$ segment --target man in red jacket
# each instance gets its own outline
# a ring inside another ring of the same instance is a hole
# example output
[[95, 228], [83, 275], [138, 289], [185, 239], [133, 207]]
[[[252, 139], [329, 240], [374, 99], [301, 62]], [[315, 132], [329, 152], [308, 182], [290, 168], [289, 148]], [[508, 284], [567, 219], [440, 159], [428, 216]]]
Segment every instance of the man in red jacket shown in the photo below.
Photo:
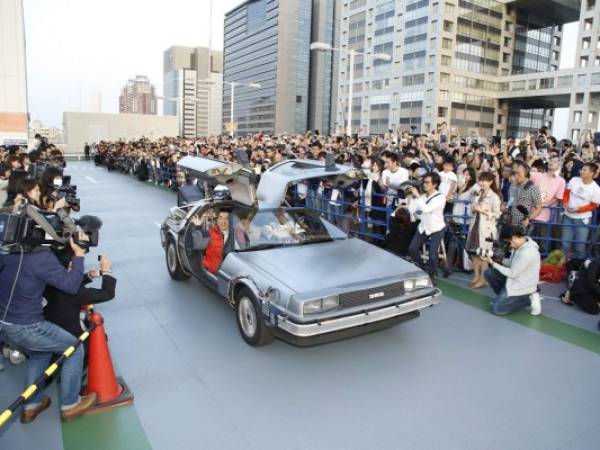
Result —
[[217, 216], [216, 225], [209, 230], [209, 242], [204, 254], [202, 262], [203, 267], [213, 273], [217, 272], [223, 260], [224, 249], [229, 239], [229, 219], [230, 215], [228, 211], [220, 211]]

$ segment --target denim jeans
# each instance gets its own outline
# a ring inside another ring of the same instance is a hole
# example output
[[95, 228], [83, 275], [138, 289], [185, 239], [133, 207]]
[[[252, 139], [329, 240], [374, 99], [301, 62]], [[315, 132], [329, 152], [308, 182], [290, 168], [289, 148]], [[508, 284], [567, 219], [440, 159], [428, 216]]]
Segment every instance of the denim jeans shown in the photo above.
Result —
[[421, 247], [428, 241], [430, 242], [429, 247], [429, 265], [427, 269], [428, 273], [436, 274], [439, 256], [439, 248], [442, 240], [445, 234], [446, 228], [443, 229], [428, 236], [424, 233], [416, 232], [411, 241], [409, 248], [409, 254], [414, 263], [422, 267], [421, 254]]
[[586, 254], [586, 245], [584, 241], [588, 240], [590, 220], [589, 218], [587, 226], [582, 219], [574, 219], [564, 215], [562, 221], [563, 226], [562, 229], [562, 250], [565, 255], [568, 255], [572, 244], [574, 240], [579, 242], [575, 244], [575, 256], [580, 259], [584, 259]]
[[[26, 387], [32, 384], [44, 371], [48, 367], [53, 354], [61, 354], [70, 346], [76, 344], [77, 339], [69, 333], [51, 322], [42, 321], [31, 325], [3, 324], [0, 333], [0, 337], [8, 343], [23, 351], [29, 357], [26, 368]], [[62, 365], [61, 378], [61, 409], [67, 409], [77, 405], [81, 388], [81, 383], [84, 354], [84, 349], [80, 346]], [[40, 405], [43, 391], [43, 385], [25, 403], [25, 408], [31, 408]]]
[[499, 315], [506, 315], [510, 313], [531, 306], [530, 295], [512, 296], [508, 297], [506, 290], [506, 277], [494, 268], [489, 268], [484, 273], [485, 278], [491, 288], [497, 296], [490, 304], [492, 313]]

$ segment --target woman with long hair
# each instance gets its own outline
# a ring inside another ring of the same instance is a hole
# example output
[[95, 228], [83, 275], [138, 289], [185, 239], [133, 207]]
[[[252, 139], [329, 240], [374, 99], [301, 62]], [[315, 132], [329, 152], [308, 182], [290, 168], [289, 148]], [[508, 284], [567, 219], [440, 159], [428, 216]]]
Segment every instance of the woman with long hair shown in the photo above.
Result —
[[476, 218], [471, 222], [466, 248], [472, 255], [473, 269], [474, 273], [470, 286], [474, 288], [481, 288], [485, 286], [486, 282], [483, 274], [488, 267], [488, 263], [482, 258], [475, 254], [478, 249], [488, 252], [493, 249], [493, 243], [497, 238], [497, 221], [501, 214], [501, 202], [497, 187], [495, 182], [496, 178], [494, 174], [488, 171], [480, 173], [478, 182], [481, 190], [474, 200], [471, 209]]
[[468, 167], [463, 170], [459, 183], [456, 200], [453, 207], [452, 218], [453, 222], [461, 224], [465, 224], [470, 221], [471, 213], [471, 202], [480, 190], [477, 180], [476, 171], [472, 167]]

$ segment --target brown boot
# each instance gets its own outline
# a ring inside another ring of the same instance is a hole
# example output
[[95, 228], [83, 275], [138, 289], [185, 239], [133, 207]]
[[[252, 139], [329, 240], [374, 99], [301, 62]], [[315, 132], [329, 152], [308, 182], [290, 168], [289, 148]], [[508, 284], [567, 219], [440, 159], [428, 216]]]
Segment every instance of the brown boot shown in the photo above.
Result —
[[79, 417], [87, 410], [92, 407], [96, 404], [96, 394], [92, 392], [92, 394], [82, 397], [78, 405], [66, 410], [61, 411], [61, 418], [62, 422], [71, 422]]
[[22, 424], [27, 424], [33, 422], [38, 415], [49, 407], [51, 403], [50, 397], [43, 394], [41, 404], [35, 408], [23, 409], [20, 420]]

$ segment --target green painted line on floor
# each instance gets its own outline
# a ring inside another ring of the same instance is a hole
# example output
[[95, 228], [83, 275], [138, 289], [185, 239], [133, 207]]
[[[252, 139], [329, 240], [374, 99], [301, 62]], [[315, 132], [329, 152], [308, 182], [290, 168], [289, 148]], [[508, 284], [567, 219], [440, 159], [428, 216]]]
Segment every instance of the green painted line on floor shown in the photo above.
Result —
[[[520, 311], [503, 317], [503, 318], [535, 330], [576, 346], [600, 354], [600, 335], [596, 333], [560, 321], [543, 315], [537, 316], [532, 316], [526, 311]], [[436, 280], [436, 283], [446, 297], [488, 312], [490, 311], [489, 305], [491, 298], [483, 294], [475, 292], [446, 280]]]
[[83, 416], [71, 423], [62, 423], [62, 429], [64, 450], [151, 450], [152, 448], [133, 405], [127, 406]]

